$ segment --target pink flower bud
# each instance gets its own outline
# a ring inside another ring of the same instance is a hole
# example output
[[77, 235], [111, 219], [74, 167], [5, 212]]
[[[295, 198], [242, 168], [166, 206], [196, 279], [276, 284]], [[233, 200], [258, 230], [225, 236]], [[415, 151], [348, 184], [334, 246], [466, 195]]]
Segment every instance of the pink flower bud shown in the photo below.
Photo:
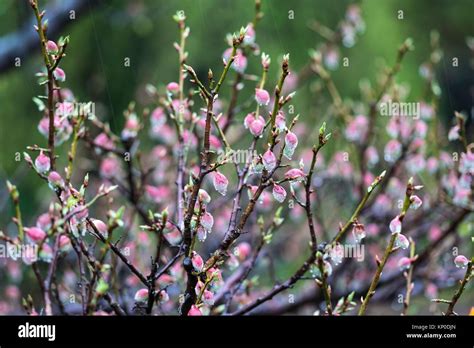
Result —
[[409, 241], [403, 234], [399, 233], [398, 233], [396, 237], [395, 243], [395, 247], [398, 247], [403, 249], [407, 249], [409, 246]]
[[146, 185], [145, 187], [145, 191], [148, 198], [152, 201], [158, 204], [162, 203], [166, 198], [168, 198], [171, 193], [171, 191], [169, 187], [164, 185], [162, 186], [158, 186]]
[[276, 128], [280, 131], [282, 131], [285, 129], [286, 125], [286, 121], [285, 116], [283, 112], [284, 111], [279, 111], [277, 114], [275, 121]]
[[134, 297], [135, 302], [142, 303], [143, 303], [147, 302], [148, 298], [148, 289], [144, 288], [142, 288], [137, 291]]
[[390, 222], [389, 228], [392, 233], [392, 234], [399, 233], [400, 233], [402, 228], [402, 224], [398, 215]]
[[422, 200], [416, 195], [412, 195], [410, 198], [411, 203], [411, 207], [416, 210], [417, 209], [422, 205]]
[[203, 227], [201, 226], [199, 226], [196, 231], [197, 237], [200, 242], [204, 242], [206, 240], [208, 231]]
[[252, 23], [249, 23], [246, 28], [245, 34], [243, 42], [246, 45], [250, 45], [254, 43], [256, 35], [254, 27]]
[[189, 316], [202, 316], [202, 314], [200, 310], [196, 305], [192, 305], [191, 308], [187, 314]]
[[42, 214], [38, 217], [36, 222], [36, 226], [44, 230], [48, 230], [51, 227], [52, 223], [52, 218], [50, 214], [49, 213], [46, 213]]
[[249, 128], [252, 135], [256, 137], [260, 137], [262, 134], [264, 129], [265, 123], [262, 117], [260, 115], [259, 118], [255, 120], [250, 124]]
[[352, 233], [357, 243], [359, 243], [366, 237], [366, 233], [364, 225], [360, 223], [354, 223]]
[[290, 131], [286, 134], [285, 139], [285, 141], [284, 156], [289, 159], [291, 160], [291, 159], [298, 144], [298, 139], [296, 135]]
[[244, 119], [244, 125], [245, 129], [249, 129], [251, 124], [255, 119], [255, 116], [251, 113], [248, 113]]
[[281, 203], [285, 200], [287, 194], [285, 190], [282, 186], [275, 184], [273, 186], [273, 190], [272, 192], [274, 199]]
[[391, 139], [386, 145], [384, 151], [384, 159], [388, 162], [392, 163], [396, 161], [400, 156], [401, 155], [402, 147], [401, 143], [396, 140], [397, 139]]
[[50, 158], [42, 153], [44, 152], [42, 151], [40, 151], [40, 153], [35, 160], [35, 165], [39, 173], [45, 173], [49, 171], [51, 167]]
[[211, 291], [207, 290], [205, 290], [202, 297], [202, 301], [207, 305], [211, 306], [214, 305], [214, 295]]
[[29, 228], [25, 227], [24, 229], [29, 239], [34, 242], [40, 242], [44, 240], [46, 238], [47, 234], [41, 229], [37, 227], [31, 227]]
[[208, 212], [206, 212], [201, 216], [201, 220], [200, 220], [202, 227], [204, 227], [205, 230], [209, 232], [211, 231], [214, 224], [214, 219], [212, 215]]
[[292, 180], [296, 180], [301, 179], [305, 177], [305, 173], [301, 170], [296, 168], [295, 168], [288, 170], [285, 174], [285, 178]]
[[166, 121], [166, 115], [163, 108], [161, 107], [156, 107], [152, 112], [150, 117], [150, 121], [152, 125], [152, 127], [159, 127], [163, 125]]
[[204, 262], [201, 256], [195, 252], [193, 250], [192, 260], [192, 264], [195, 270], [199, 272], [201, 272], [204, 266]]
[[469, 260], [463, 255], [458, 255], [454, 260], [454, 262], [457, 268], [466, 268], [467, 264], [468, 266]]
[[108, 228], [107, 224], [100, 220], [96, 219], [91, 219], [91, 220], [96, 228], [104, 238], [107, 238], [108, 236]]
[[260, 105], [268, 105], [268, 104], [270, 100], [270, 96], [268, 92], [264, 89], [257, 88], [255, 91], [255, 98], [256, 102]]
[[116, 158], [114, 157], [108, 157], [103, 160], [102, 161], [100, 165], [100, 172], [101, 176], [108, 179], [112, 178], [117, 175], [120, 166]]
[[71, 245], [71, 242], [68, 236], [64, 235], [61, 235], [59, 242], [59, 246], [61, 250], [61, 251], [65, 251], [69, 249]]
[[198, 196], [199, 201], [200, 201], [206, 204], [210, 203], [211, 199], [210, 195], [203, 189], [199, 189]]
[[48, 40], [46, 44], [46, 48], [49, 54], [50, 53], [56, 53], [60, 50], [59, 49], [57, 45], [54, 41]]
[[213, 179], [213, 183], [214, 187], [221, 195], [225, 196], [227, 191], [228, 181], [228, 179], [221, 173], [217, 171], [214, 174]]
[[406, 257], [402, 257], [398, 262], [398, 266], [401, 270], [402, 271], [409, 269], [412, 261], [410, 258]]
[[276, 167], [277, 161], [276, 157], [273, 152], [268, 149], [264, 154], [262, 157], [263, 164], [266, 170], [269, 172], [271, 171]]
[[[240, 49], [237, 49], [234, 61], [231, 66], [231, 68], [240, 73], [244, 72], [247, 66], [247, 59], [246, 57]], [[229, 48], [224, 51], [223, 56], [223, 60], [226, 65], [229, 60], [232, 52], [232, 48]]]
[[114, 148], [114, 144], [112, 140], [110, 139], [106, 133], [101, 133], [94, 139], [94, 143], [100, 147], [106, 150], [111, 150]]
[[60, 174], [55, 171], [53, 171], [49, 173], [48, 178], [49, 184], [50, 186], [53, 190], [57, 188], [62, 188], [64, 184], [64, 182]]
[[251, 251], [251, 247], [249, 243], [245, 242], [242, 242], [237, 245], [237, 246], [234, 253], [242, 262], [244, 260], [250, 255]]
[[66, 77], [65, 71], [58, 67], [57, 66], [53, 73], [54, 78], [58, 81], [63, 82], [65, 81]]
[[170, 82], [166, 87], [169, 92], [174, 93], [178, 92], [179, 90], [179, 84], [175, 82]]

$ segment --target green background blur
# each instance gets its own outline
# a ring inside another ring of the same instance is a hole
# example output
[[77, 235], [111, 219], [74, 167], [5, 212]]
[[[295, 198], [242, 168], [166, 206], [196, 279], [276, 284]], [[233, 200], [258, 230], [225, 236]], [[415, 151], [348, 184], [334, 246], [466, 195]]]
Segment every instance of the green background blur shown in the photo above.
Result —
[[[71, 41], [67, 56], [61, 64], [68, 76], [64, 86], [72, 89], [79, 101], [95, 101], [98, 116], [110, 121], [113, 127], [118, 128], [123, 121], [122, 111], [132, 99], [141, 102], [145, 84], [150, 83], [160, 86], [177, 79], [177, 55], [172, 45], [177, 38], [177, 27], [171, 17], [178, 10], [184, 9], [191, 32], [187, 47], [190, 55], [188, 61], [202, 77], [210, 66], [216, 72], [221, 71], [221, 55], [226, 47], [225, 35], [238, 29], [252, 20], [254, 15], [254, 3], [250, 0], [186, 0], [182, 1], [144, 0], [140, 1], [110, 0], [79, 17], [63, 30], [62, 35], [70, 35]], [[342, 48], [341, 56], [350, 57], [350, 67], [340, 69], [332, 74], [343, 96], [358, 98], [360, 78], [368, 78], [373, 82], [380, 63], [393, 64], [397, 48], [408, 36], [413, 38], [416, 49], [407, 56], [397, 80], [408, 82], [414, 95], [419, 95], [424, 84], [418, 73], [419, 65], [429, 57], [429, 33], [434, 28], [440, 32], [445, 58], [437, 74], [443, 91], [450, 91], [443, 95], [441, 110], [442, 121], [448, 124], [453, 110], [469, 110], [472, 104], [472, 72], [469, 68], [469, 51], [465, 42], [466, 36], [473, 36], [472, 14], [474, 9], [473, 0], [441, 1], [426, 0], [422, 1], [368, 0], [361, 3], [366, 30], [353, 48]], [[48, 190], [23, 162], [15, 162], [15, 154], [24, 151], [26, 146], [35, 143], [43, 146], [47, 141], [35, 130], [41, 116], [31, 98], [43, 92], [37, 84], [34, 74], [40, 70], [42, 59], [36, 50], [17, 68], [12, 68], [0, 76], [0, 226], [8, 222], [11, 209], [5, 189], [5, 178], [13, 178], [24, 198], [21, 203], [27, 226], [38, 211]], [[261, 50], [270, 54], [273, 61], [270, 71], [270, 83], [274, 84], [278, 67], [276, 63], [283, 53], [290, 52], [292, 68], [297, 71], [308, 62], [308, 49], [315, 47], [324, 40], [309, 28], [308, 24], [313, 18], [334, 29], [351, 1], [263, 0], [264, 19], [258, 23], [257, 38]], [[0, 36], [19, 30], [31, 20], [31, 8], [26, 0], [1, 0], [0, 5]], [[310, 87], [307, 83], [298, 94], [295, 102], [304, 122], [311, 122], [317, 110], [312, 109]], [[259, 74], [258, 59], [254, 59], [247, 71]], [[451, 57], [459, 57], [460, 67], [455, 69], [450, 65]], [[397, 10], [404, 10], [404, 20], [397, 19]], [[124, 67], [124, 57], [130, 57], [131, 67]], [[43, 0], [39, 2], [42, 7], [55, 2]], [[294, 11], [294, 20], [287, 18], [290, 10]]]

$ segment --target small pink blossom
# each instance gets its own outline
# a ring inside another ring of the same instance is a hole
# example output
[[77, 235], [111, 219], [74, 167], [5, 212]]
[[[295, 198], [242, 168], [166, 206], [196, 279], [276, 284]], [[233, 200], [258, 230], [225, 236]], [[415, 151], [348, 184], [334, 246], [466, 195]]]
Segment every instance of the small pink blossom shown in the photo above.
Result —
[[390, 223], [389, 227], [392, 234], [399, 233], [401, 232], [402, 228], [402, 224], [400, 220], [400, 217], [397, 215]]
[[62, 69], [58, 67], [57, 66], [53, 73], [54, 78], [58, 81], [63, 82], [66, 80], [66, 75], [63, 69]]
[[270, 101], [270, 97], [269, 93], [265, 89], [257, 88], [255, 91], [255, 98], [256, 102], [260, 105], [268, 105], [269, 101]]
[[285, 174], [285, 178], [292, 180], [294, 180], [301, 179], [305, 177], [305, 173], [301, 170], [297, 168], [295, 168], [288, 170]]
[[459, 139], [460, 137], [460, 129], [459, 125], [454, 125], [450, 130], [448, 134], [448, 139], [449, 141], [453, 141]]
[[469, 260], [463, 255], [458, 255], [454, 260], [454, 262], [457, 268], [466, 268], [469, 262]]
[[286, 125], [286, 119], [284, 114], [283, 111], [279, 111], [277, 114], [275, 121], [276, 128], [280, 131], [282, 131], [285, 129]]
[[195, 270], [199, 272], [201, 272], [204, 266], [204, 262], [201, 256], [195, 252], [193, 250], [193, 254], [191, 260], [192, 260], [192, 264]]
[[[240, 49], [237, 49], [236, 52], [235, 56], [234, 61], [231, 66], [231, 68], [240, 73], [244, 72], [247, 66], [247, 59], [246, 57]], [[224, 51], [223, 56], [223, 60], [226, 65], [227, 63], [231, 57], [232, 52], [232, 48], [229, 48]]]
[[214, 295], [211, 291], [207, 290], [205, 290], [203, 294], [202, 299], [203, 303], [210, 306], [214, 305]]
[[119, 170], [120, 166], [118, 160], [114, 157], [108, 157], [104, 159], [103, 159], [100, 165], [100, 172], [101, 176], [108, 179], [112, 178], [117, 175], [117, 171]]
[[384, 152], [384, 159], [388, 162], [392, 163], [396, 161], [400, 156], [401, 155], [402, 147], [401, 143], [396, 140], [397, 139], [392, 139], [386, 144]]
[[256, 137], [260, 137], [262, 134], [264, 129], [265, 123], [264, 118], [260, 116], [249, 124], [249, 129], [252, 135]]
[[148, 299], [148, 289], [144, 288], [140, 289], [135, 293], [135, 294], [134, 298], [135, 302], [142, 303], [146, 302]]
[[48, 40], [46, 44], [46, 48], [48, 52], [49, 53], [53, 53], [53, 54], [58, 52], [59, 50], [58, 46], [57, 45], [54, 41]]
[[358, 115], [350, 122], [346, 129], [345, 134], [346, 138], [350, 141], [360, 142], [364, 140], [367, 134], [368, 126], [368, 120], [366, 116], [362, 115]]
[[206, 212], [201, 216], [201, 220], [200, 221], [203, 228], [208, 232], [210, 232], [211, 231], [214, 224], [214, 219], [212, 215], [208, 212]]
[[[92, 222], [101, 235], [105, 238], [109, 237], [108, 236], [108, 225], [101, 220], [97, 219], [91, 219]], [[94, 231], [95, 233], [95, 230]]]
[[274, 199], [281, 203], [285, 200], [285, 199], [287, 195], [286, 191], [282, 186], [275, 184], [274, 183], [272, 192]]
[[354, 223], [352, 233], [357, 243], [359, 243], [366, 237], [366, 233], [364, 225], [360, 223]]
[[46, 232], [41, 229], [37, 227], [28, 227], [30, 228], [25, 227], [24, 229], [26, 234], [29, 238], [31, 240], [34, 242], [39, 242], [43, 241], [46, 237], [47, 236]]
[[61, 188], [64, 186], [64, 182], [61, 176], [58, 172], [54, 171], [53, 171], [49, 173], [48, 178], [49, 184], [52, 189]]
[[402, 257], [398, 262], [398, 266], [402, 271], [406, 270], [410, 268], [412, 262], [411, 258], [406, 257]]
[[179, 84], [175, 82], [171, 82], [167, 84], [166, 89], [169, 91], [167, 92], [175, 93], [179, 91]]
[[398, 233], [395, 240], [395, 247], [398, 247], [403, 249], [407, 249], [409, 246], [409, 241], [403, 234], [399, 233]]
[[94, 139], [94, 143], [104, 150], [111, 150], [114, 148], [114, 144], [113, 142], [106, 133], [102, 132]]
[[202, 312], [200, 310], [196, 305], [192, 305], [188, 313], [186, 314], [189, 316], [202, 316]]
[[51, 167], [50, 159], [49, 156], [44, 155], [42, 150], [40, 153], [35, 160], [35, 165], [37, 169], [40, 173], [45, 173], [49, 171]]
[[417, 209], [422, 205], [422, 200], [416, 195], [412, 195], [410, 198], [411, 203], [411, 207], [416, 210]]
[[270, 172], [276, 167], [277, 161], [276, 157], [273, 152], [269, 149], [264, 153], [264, 154], [262, 157], [263, 164], [265, 168], [268, 172]]
[[225, 196], [227, 192], [228, 182], [228, 180], [225, 175], [217, 171], [214, 174], [213, 179], [213, 183], [214, 187], [221, 195]]
[[285, 141], [284, 156], [289, 159], [291, 160], [291, 159], [298, 144], [298, 139], [296, 135], [292, 132], [290, 131], [286, 134], [285, 139]]

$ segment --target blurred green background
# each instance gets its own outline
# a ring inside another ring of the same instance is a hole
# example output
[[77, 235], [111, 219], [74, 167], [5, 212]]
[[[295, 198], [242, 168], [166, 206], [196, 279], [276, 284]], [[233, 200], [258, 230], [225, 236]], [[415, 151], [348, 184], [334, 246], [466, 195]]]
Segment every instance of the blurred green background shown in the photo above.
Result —
[[[70, 35], [71, 41], [67, 56], [61, 64], [67, 75], [65, 86], [71, 88], [80, 101], [95, 101], [98, 116], [110, 121], [113, 127], [119, 127], [122, 122], [122, 111], [132, 99], [141, 102], [145, 86], [148, 82], [160, 86], [177, 79], [177, 55], [172, 45], [177, 38], [177, 27], [171, 16], [178, 10], [184, 10], [191, 33], [187, 47], [189, 54], [188, 61], [202, 77], [210, 66], [216, 72], [221, 71], [221, 54], [227, 46], [225, 36], [250, 22], [254, 16], [254, 4], [252, 0], [188, 0], [178, 1], [156, 0], [109, 0], [78, 17], [62, 31], [62, 35]], [[432, 29], [439, 30], [445, 58], [437, 74], [444, 91], [441, 116], [447, 124], [454, 110], [469, 110], [472, 104], [472, 72], [469, 68], [469, 51], [466, 45], [466, 36], [473, 36], [472, 14], [474, 9], [473, 0], [435, 1], [366, 0], [360, 3], [367, 29], [353, 48], [343, 48], [340, 55], [350, 57], [350, 67], [340, 69], [332, 74], [343, 96], [359, 97], [359, 82], [363, 77], [374, 81], [380, 63], [393, 64], [397, 48], [408, 36], [413, 38], [416, 49], [407, 56], [397, 80], [408, 82], [414, 95], [419, 95], [424, 85], [418, 73], [419, 65], [429, 57], [429, 34]], [[36, 130], [40, 115], [31, 98], [41, 93], [34, 74], [40, 70], [42, 60], [37, 49], [18, 67], [12, 68], [0, 75], [0, 221], [2, 227], [8, 221], [11, 210], [5, 188], [5, 178], [11, 178], [17, 184], [23, 196], [22, 205], [27, 226], [34, 217], [47, 189], [34, 174], [28, 171], [24, 163], [15, 161], [15, 154], [23, 152], [26, 146], [35, 143], [42, 146], [47, 142]], [[354, 1], [312, 0], [287, 1], [283, 0], [263, 0], [264, 17], [258, 24], [257, 40], [262, 51], [269, 53], [273, 59], [269, 83], [273, 85], [278, 71], [278, 59], [283, 53], [290, 52], [292, 69], [298, 72], [308, 61], [308, 49], [314, 48], [325, 40], [309, 28], [308, 23], [314, 19], [333, 29], [344, 16], [347, 5]], [[0, 5], [0, 37], [16, 31], [31, 23], [32, 12], [27, 0], [1, 0]], [[303, 120], [310, 123], [318, 114], [313, 105], [310, 84], [305, 84], [298, 93], [295, 104]], [[258, 59], [254, 59], [247, 71], [259, 74]], [[459, 57], [460, 66], [456, 69], [451, 66], [451, 57]], [[41, 0], [40, 6], [54, 5], [55, 1]], [[404, 10], [404, 20], [397, 19], [398, 10]], [[123, 67], [126, 56], [130, 58], [131, 67]], [[294, 19], [289, 19], [289, 11], [294, 11]]]

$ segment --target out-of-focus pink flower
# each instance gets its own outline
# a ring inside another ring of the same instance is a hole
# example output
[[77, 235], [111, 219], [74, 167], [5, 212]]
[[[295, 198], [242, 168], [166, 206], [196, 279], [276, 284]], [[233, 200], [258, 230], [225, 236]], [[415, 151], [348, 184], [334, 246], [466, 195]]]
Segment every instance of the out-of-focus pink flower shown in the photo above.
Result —
[[40, 242], [44, 240], [46, 238], [47, 234], [41, 229], [37, 227], [25, 227], [24, 229], [26, 234], [31, 241], [36, 242]]
[[[231, 68], [240, 73], [244, 72], [247, 66], [247, 59], [246, 57], [240, 49], [237, 49], [234, 61], [231, 66]], [[232, 48], [229, 48], [224, 51], [223, 56], [224, 63], [227, 64], [227, 63], [231, 57], [232, 52]]]
[[459, 139], [460, 137], [460, 129], [459, 125], [454, 125], [450, 130], [448, 134], [448, 139], [449, 141], [453, 141]]
[[362, 115], [358, 115], [350, 122], [346, 129], [345, 134], [346, 138], [350, 141], [360, 142], [364, 140], [367, 134], [368, 126], [368, 120], [366, 116]]
[[61, 251], [65, 251], [69, 249], [71, 246], [71, 242], [68, 236], [64, 235], [61, 235], [59, 242], [59, 246]]
[[175, 82], [171, 82], [167, 84], [166, 88], [168, 92], [175, 93], [179, 91], [179, 84]]
[[400, 156], [401, 155], [402, 147], [401, 143], [395, 139], [392, 139], [386, 144], [384, 152], [384, 159], [388, 162], [392, 163], [396, 161]]
[[250, 45], [254, 43], [255, 42], [256, 34], [254, 27], [252, 23], [249, 23], [246, 28], [243, 43], [246, 45]]
[[110, 150], [111, 150], [114, 148], [114, 144], [112, 140], [110, 139], [106, 133], [102, 132], [94, 139], [94, 144], [98, 145], [101, 149]]
[[250, 255], [251, 251], [251, 247], [249, 243], [246, 242], [242, 242], [237, 245], [237, 246], [234, 253], [241, 261], [245, 260]]
[[104, 159], [103, 159], [100, 165], [100, 173], [102, 177], [109, 179], [115, 177], [113, 176], [117, 176], [120, 166], [117, 159], [114, 157], [108, 157]]
[[437, 225], [432, 225], [429, 230], [428, 234], [428, 238], [432, 241], [436, 241], [437, 240], [441, 237], [442, 233], [442, 232], [441, 228]]
[[402, 257], [398, 262], [398, 266], [402, 271], [406, 270], [410, 268], [412, 262], [411, 258], [407, 257]]
[[135, 294], [134, 298], [135, 302], [142, 303], [146, 302], [148, 299], [148, 289], [144, 288], [140, 289], [135, 293]]
[[166, 185], [160, 186], [145, 185], [145, 191], [149, 199], [154, 202], [158, 204], [162, 203], [164, 201], [168, 198], [171, 193], [171, 189], [167, 186]]
[[283, 111], [279, 111], [276, 116], [275, 121], [276, 128], [280, 131], [282, 131], [285, 129], [286, 125], [286, 119], [284, 114]]
[[286, 191], [282, 186], [275, 184], [274, 183], [272, 192], [274, 199], [281, 203], [285, 200], [285, 199], [287, 195]]
[[186, 314], [189, 316], [202, 316], [202, 312], [200, 310], [196, 305], [192, 305], [188, 313]]

